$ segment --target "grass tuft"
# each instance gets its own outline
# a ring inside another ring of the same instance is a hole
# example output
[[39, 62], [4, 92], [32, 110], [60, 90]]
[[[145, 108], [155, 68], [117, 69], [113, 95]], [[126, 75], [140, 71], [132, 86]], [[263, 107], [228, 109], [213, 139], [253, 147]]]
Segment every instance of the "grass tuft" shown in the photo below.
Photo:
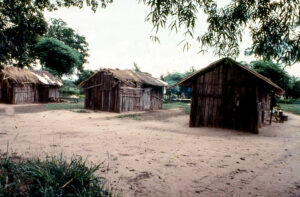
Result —
[[300, 104], [283, 104], [281, 103], [279, 104], [283, 111], [285, 111], [295, 114], [300, 115]]
[[69, 110], [80, 109], [84, 109], [84, 105], [83, 102], [78, 102], [80, 103], [55, 103], [47, 104], [46, 107], [47, 109], [54, 110]]
[[81, 113], [89, 113], [91, 112], [81, 109], [74, 112]]
[[123, 115], [118, 115], [117, 118], [129, 118], [135, 120], [141, 120], [140, 116], [142, 115], [140, 114], [125, 114]]
[[87, 161], [81, 158], [71, 158], [70, 162], [67, 162], [62, 156], [58, 157], [54, 157], [45, 160], [35, 159], [28, 159], [26, 160], [16, 159], [10, 156], [1, 155], [0, 158], [0, 196], [47, 196], [79, 196], [112, 196], [112, 189], [109, 187], [106, 179], [95, 175], [96, 171], [100, 168], [101, 164], [97, 165], [87, 166]]
[[181, 102], [165, 102], [167, 103], [163, 103], [163, 109], [169, 109], [180, 108], [183, 112], [188, 113], [190, 113], [190, 105], [187, 104], [189, 103]]

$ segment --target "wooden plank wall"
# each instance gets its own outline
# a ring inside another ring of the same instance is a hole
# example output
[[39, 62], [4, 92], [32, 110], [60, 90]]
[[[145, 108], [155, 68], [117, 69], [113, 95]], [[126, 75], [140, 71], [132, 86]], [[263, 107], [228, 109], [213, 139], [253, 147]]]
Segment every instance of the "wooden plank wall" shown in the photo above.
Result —
[[58, 87], [50, 87], [49, 90], [49, 98], [55, 98], [53, 99], [59, 98], [59, 92]]
[[[192, 84], [192, 95], [190, 119], [190, 127], [202, 126], [228, 128], [258, 132], [258, 114], [257, 101], [258, 97], [257, 90], [258, 84], [256, 84], [255, 79], [250, 75], [241, 70], [237, 67], [233, 67], [229, 65], [221, 65], [203, 75], [199, 76]], [[254, 82], [255, 83], [249, 83], [249, 81]]]
[[35, 99], [35, 92], [34, 85], [32, 84], [26, 84], [22, 85], [14, 85], [13, 88], [13, 102], [11, 103], [15, 104], [32, 103], [34, 103]]
[[269, 124], [271, 111], [271, 96], [270, 92], [263, 91], [268, 88], [266, 87], [261, 87], [258, 92], [259, 95], [258, 96], [259, 107], [258, 108], [259, 114], [258, 119], [259, 117], [259, 126], [261, 127], [267, 124]]
[[100, 72], [92, 78], [86, 83], [85, 90], [85, 108], [90, 109], [105, 111], [120, 112], [120, 98], [119, 96], [120, 92], [120, 88], [119, 84], [111, 75]]
[[143, 100], [142, 97], [143, 93], [143, 89], [141, 88], [135, 88], [125, 87], [121, 87], [120, 92], [120, 100], [121, 112], [134, 111], [139, 111], [144, 110]]
[[119, 112], [138, 111], [145, 110], [145, 102], [143, 99], [144, 91], [148, 89], [149, 94], [146, 100], [149, 100], [150, 109], [154, 110], [162, 108], [162, 98], [163, 90], [160, 86], [159, 88], [153, 87], [140, 88], [138, 87], [130, 87], [126, 86], [112, 77], [112, 75], [100, 72], [89, 80], [85, 85], [85, 108], [104, 111]]
[[153, 87], [151, 93], [151, 110], [155, 110], [162, 109], [163, 99], [163, 87]]

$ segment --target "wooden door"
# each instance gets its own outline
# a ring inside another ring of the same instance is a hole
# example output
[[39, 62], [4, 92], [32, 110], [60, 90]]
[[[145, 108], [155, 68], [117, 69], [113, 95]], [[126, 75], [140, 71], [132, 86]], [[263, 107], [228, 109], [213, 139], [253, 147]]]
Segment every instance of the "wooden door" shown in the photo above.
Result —
[[151, 88], [144, 88], [142, 99], [143, 101], [143, 106], [144, 110], [150, 110], [151, 106]]

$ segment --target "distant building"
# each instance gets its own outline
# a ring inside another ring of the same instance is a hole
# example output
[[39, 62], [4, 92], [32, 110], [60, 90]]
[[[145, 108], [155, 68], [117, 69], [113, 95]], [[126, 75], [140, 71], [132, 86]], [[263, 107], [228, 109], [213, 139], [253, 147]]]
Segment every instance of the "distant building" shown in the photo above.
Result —
[[85, 92], [85, 109], [91, 109], [104, 111], [117, 112], [138, 111], [147, 110], [154, 110], [162, 108], [163, 98], [163, 93], [164, 87], [168, 84], [158, 79], [154, 78], [148, 74], [141, 72], [137, 72], [130, 70], [108, 69], [102, 69], [97, 72], [81, 83], [80, 82], [79, 87], [84, 88]]
[[192, 87], [191, 98], [190, 127], [217, 127], [248, 131], [258, 133], [260, 127], [270, 122], [271, 104], [271, 96], [274, 94], [282, 94], [283, 90], [277, 85], [267, 78], [245, 66], [229, 58], [223, 58], [198, 71], [177, 83], [178, 86]]
[[37, 71], [26, 69], [17, 68], [12, 66], [10, 67], [6, 67], [0, 70], [0, 102], [12, 104], [34, 103], [37, 102], [48, 102], [55, 99], [59, 98], [59, 93], [58, 91], [59, 87], [63, 85], [61, 81], [54, 77], [53, 75], [46, 71]]

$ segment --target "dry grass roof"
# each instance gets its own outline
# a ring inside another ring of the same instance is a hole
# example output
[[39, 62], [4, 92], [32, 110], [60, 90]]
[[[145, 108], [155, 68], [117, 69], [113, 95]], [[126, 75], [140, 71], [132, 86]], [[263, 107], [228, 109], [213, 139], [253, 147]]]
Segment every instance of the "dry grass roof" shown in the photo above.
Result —
[[116, 79], [122, 82], [126, 85], [130, 87], [140, 87], [144, 85], [162, 87], [167, 85], [168, 84], [164, 82], [151, 76], [151, 75], [141, 72], [136, 72], [132, 70], [109, 69], [100, 69], [99, 71], [94, 74], [84, 81], [79, 84], [79, 87], [84, 87], [87, 81], [94, 77], [97, 74], [101, 72], [106, 72], [104, 73], [110, 74]]
[[55, 86], [61, 86], [63, 85], [61, 81], [53, 76], [52, 74], [46, 71], [37, 71], [26, 69], [19, 68], [11, 66], [7, 67], [4, 67], [4, 68], [0, 70], [0, 74], [2, 75], [2, 80], [6, 80], [7, 79], [12, 81], [18, 84], [30, 83], [37, 84]]
[[202, 75], [216, 67], [222, 65], [222, 63], [226, 63], [230, 62], [230, 65], [234, 65], [237, 66], [257, 78], [262, 82], [267, 84], [270, 87], [276, 91], [276, 93], [281, 94], [285, 91], [276, 84], [266, 77], [251, 69], [250, 68], [235, 61], [230, 58], [223, 58], [210, 64], [206, 67], [196, 72], [180, 81], [176, 84], [174, 86], [178, 85], [181, 86], [189, 86], [186, 84], [190, 84], [190, 82], [201, 75]]

